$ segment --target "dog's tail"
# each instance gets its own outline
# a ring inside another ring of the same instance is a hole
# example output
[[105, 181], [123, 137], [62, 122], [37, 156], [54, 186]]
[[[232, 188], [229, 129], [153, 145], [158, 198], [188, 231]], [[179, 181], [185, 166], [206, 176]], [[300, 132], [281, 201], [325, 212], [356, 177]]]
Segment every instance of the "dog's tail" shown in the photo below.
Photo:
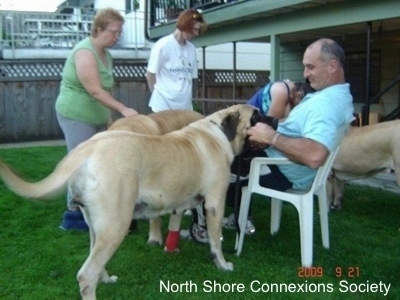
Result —
[[[44, 200], [53, 198], [65, 190], [68, 180], [82, 165], [87, 159], [87, 152], [91, 151], [91, 147], [81, 147], [79, 146], [61, 161], [59, 163], [52, 173], [40, 181], [32, 183], [23, 179], [14, 172], [5, 162], [0, 159], [0, 177], [10, 190], [11, 190], [16, 194], [25, 198], [36, 200]], [[73, 154], [79, 151], [81, 155], [75, 155]]]
[[[20, 177], [4, 162], [0, 160], [0, 177], [10, 190], [11, 190], [16, 194], [25, 198], [37, 200], [44, 199], [50, 199], [59, 194], [65, 190], [68, 179], [71, 176], [72, 172], [64, 172], [65, 168], [61, 168], [57, 167], [49, 176], [38, 182], [33, 183], [26, 181]], [[58, 169], [64, 169], [59, 171]]]

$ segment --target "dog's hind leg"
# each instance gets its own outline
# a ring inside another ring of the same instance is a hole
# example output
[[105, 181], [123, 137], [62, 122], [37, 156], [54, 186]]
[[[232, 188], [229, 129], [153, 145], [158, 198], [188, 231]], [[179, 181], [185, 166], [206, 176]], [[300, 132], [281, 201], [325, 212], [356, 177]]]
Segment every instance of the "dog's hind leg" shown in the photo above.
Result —
[[[79, 271], [77, 277], [79, 283], [81, 295], [83, 299], [96, 299], [95, 294], [96, 286], [100, 278], [104, 282], [109, 283], [113, 283], [117, 281], [117, 276], [108, 276], [105, 267], [107, 263], [113, 255], [123, 240], [126, 234], [124, 231], [116, 230], [108, 230], [106, 234], [97, 234], [94, 246], [91, 250], [89, 256]], [[129, 227], [129, 221], [125, 223]]]
[[104, 268], [122, 242], [128, 231], [133, 214], [133, 205], [126, 205], [123, 210], [106, 211], [103, 207], [95, 212], [93, 210], [89, 213], [90, 227], [93, 232], [94, 241], [88, 257], [76, 276], [79, 283], [81, 296], [84, 299], [96, 299], [95, 291], [99, 278], [102, 282], [109, 283], [113, 283], [117, 281], [117, 276], [109, 276]]
[[331, 209], [335, 210], [339, 210], [342, 208], [342, 204], [343, 200], [345, 187], [346, 183], [345, 181], [334, 177], [333, 180], [333, 201], [330, 206]]
[[162, 239], [161, 226], [161, 221], [162, 221], [161, 217], [157, 217], [153, 219], [150, 219], [149, 222], [150, 226], [149, 231], [149, 237], [147, 243], [147, 244], [152, 245], [157, 245], [161, 246], [163, 243]]
[[[90, 227], [91, 222], [87, 216], [86, 217], [84, 212], [84, 214], [86, 223], [87, 223], [89, 227], [90, 239], [90, 249], [93, 249], [95, 244], [96, 239], [96, 235], [94, 231]], [[116, 282], [118, 278], [116, 276], [112, 276], [110, 277], [105, 269], [103, 269], [103, 271], [100, 276], [101, 281], [105, 283], [114, 283]]]
[[90, 245], [90, 249], [92, 249], [94, 246], [95, 240], [95, 236], [94, 232], [91, 228], [91, 220], [89, 219], [89, 215], [86, 209], [84, 208], [85, 207], [81, 208], [82, 213], [84, 217], [84, 219], [89, 228]]
[[333, 206], [333, 201], [334, 193], [333, 189], [334, 181], [334, 177], [333, 172], [332, 170], [328, 176], [326, 184], [327, 204], [329, 210], [332, 204]]

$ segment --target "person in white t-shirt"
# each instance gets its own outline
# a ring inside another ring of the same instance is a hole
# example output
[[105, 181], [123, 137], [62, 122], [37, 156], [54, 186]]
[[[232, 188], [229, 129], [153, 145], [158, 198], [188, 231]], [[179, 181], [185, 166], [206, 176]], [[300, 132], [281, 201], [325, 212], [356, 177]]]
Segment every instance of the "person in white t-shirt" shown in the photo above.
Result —
[[193, 9], [189, 9], [182, 12], [178, 17], [175, 31], [159, 40], [153, 45], [148, 62], [146, 78], [150, 89], [152, 93], [150, 100], [149, 105], [153, 112], [157, 112], [172, 109], [193, 110], [192, 100], [193, 96], [193, 80], [198, 78], [198, 73], [196, 47], [189, 41], [193, 38], [204, 32], [207, 26], [201, 13]]
[[[152, 94], [149, 102], [149, 106], [153, 112], [158, 112], [168, 110], [193, 110], [193, 81], [198, 78], [197, 55], [195, 46], [189, 41], [203, 32], [207, 29], [207, 25], [201, 13], [193, 9], [187, 9], [179, 14], [174, 32], [158, 40], [152, 47], [148, 63], [146, 76], [148, 85]], [[175, 251], [177, 247], [177, 241], [179, 237], [179, 232], [169, 228], [166, 244], [166, 251]], [[205, 219], [202, 204], [199, 204], [193, 211], [197, 220], [196, 225], [201, 232], [205, 235]]]

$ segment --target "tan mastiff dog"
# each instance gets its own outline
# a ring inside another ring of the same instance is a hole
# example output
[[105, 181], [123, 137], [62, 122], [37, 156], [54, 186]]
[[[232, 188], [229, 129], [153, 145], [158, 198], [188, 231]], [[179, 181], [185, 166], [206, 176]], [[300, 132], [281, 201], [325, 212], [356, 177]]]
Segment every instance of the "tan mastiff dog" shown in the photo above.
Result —
[[344, 138], [341, 144], [339, 152], [334, 162], [331, 176], [328, 182], [328, 200], [332, 209], [340, 209], [342, 205], [342, 201], [345, 181], [369, 177], [388, 168], [394, 169], [397, 177], [397, 184], [400, 185], [400, 120], [394, 120], [361, 127], [350, 127], [349, 131]]
[[126, 130], [139, 133], [154, 135], [163, 135], [182, 128], [193, 122], [203, 118], [203, 115], [197, 112], [192, 111], [178, 110], [168, 110], [160, 112], [154, 113], [146, 115], [137, 115], [133, 117], [129, 118], [123, 118], [119, 119], [112, 123], [108, 130]]
[[[139, 115], [129, 118], [122, 118], [117, 120], [110, 126], [108, 130], [125, 130], [140, 133], [154, 135], [163, 135], [182, 128], [193, 122], [203, 118], [203, 115], [197, 112], [184, 110], [167, 110], [161, 112], [153, 113], [146, 115]], [[148, 244], [162, 245], [163, 241], [161, 229], [161, 217], [157, 217], [150, 220]], [[180, 222], [181, 218], [178, 214], [172, 214], [169, 227], [174, 227], [173, 223]], [[166, 247], [165, 250], [173, 252], [178, 251], [178, 248], [172, 246], [170, 247]]]
[[[127, 232], [132, 218], [153, 218], [163, 214], [180, 212], [193, 207], [201, 201], [205, 203], [210, 248], [213, 260], [220, 269], [233, 271], [233, 264], [225, 261], [221, 248], [221, 225], [225, 204], [225, 196], [230, 179], [230, 167], [235, 155], [241, 153], [246, 140], [246, 130], [257, 121], [258, 111], [248, 105], [235, 105], [215, 113], [174, 132], [161, 136], [144, 135], [121, 130], [109, 131], [97, 134], [71, 151], [57, 166], [53, 172], [41, 181], [34, 183], [27, 182], [15, 175], [5, 163], [0, 161], [0, 176], [10, 189], [20, 196], [32, 199], [48, 199], [59, 193], [68, 185], [69, 191], [81, 208], [90, 230], [90, 253], [77, 275], [82, 299], [96, 299], [96, 286], [99, 280], [108, 283], [117, 282], [117, 277], [108, 275], [105, 266], [122, 242]], [[179, 223], [174, 230], [179, 231]]]

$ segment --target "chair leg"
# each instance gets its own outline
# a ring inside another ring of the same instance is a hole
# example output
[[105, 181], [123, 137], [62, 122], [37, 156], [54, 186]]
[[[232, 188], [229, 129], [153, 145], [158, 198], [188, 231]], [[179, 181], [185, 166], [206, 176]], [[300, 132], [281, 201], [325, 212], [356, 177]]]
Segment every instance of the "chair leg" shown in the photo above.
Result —
[[301, 256], [302, 266], [307, 267], [311, 267], [313, 262], [313, 199], [302, 199], [300, 206], [298, 209], [300, 230]]
[[241, 253], [244, 241], [245, 231], [247, 218], [250, 204], [251, 200], [251, 193], [248, 188], [249, 187], [242, 187], [242, 195], [239, 214], [238, 223], [240, 231], [240, 232], [236, 234], [236, 239], [235, 244], [236, 254], [238, 257]]
[[327, 249], [331, 248], [330, 247], [329, 234], [329, 228], [328, 211], [328, 207], [326, 193], [326, 189], [321, 189], [321, 192], [318, 193], [318, 200], [320, 219], [321, 232], [323, 247]]
[[270, 231], [271, 235], [277, 233], [280, 227], [281, 220], [282, 206], [282, 201], [278, 199], [274, 198], [271, 198], [271, 212]]

